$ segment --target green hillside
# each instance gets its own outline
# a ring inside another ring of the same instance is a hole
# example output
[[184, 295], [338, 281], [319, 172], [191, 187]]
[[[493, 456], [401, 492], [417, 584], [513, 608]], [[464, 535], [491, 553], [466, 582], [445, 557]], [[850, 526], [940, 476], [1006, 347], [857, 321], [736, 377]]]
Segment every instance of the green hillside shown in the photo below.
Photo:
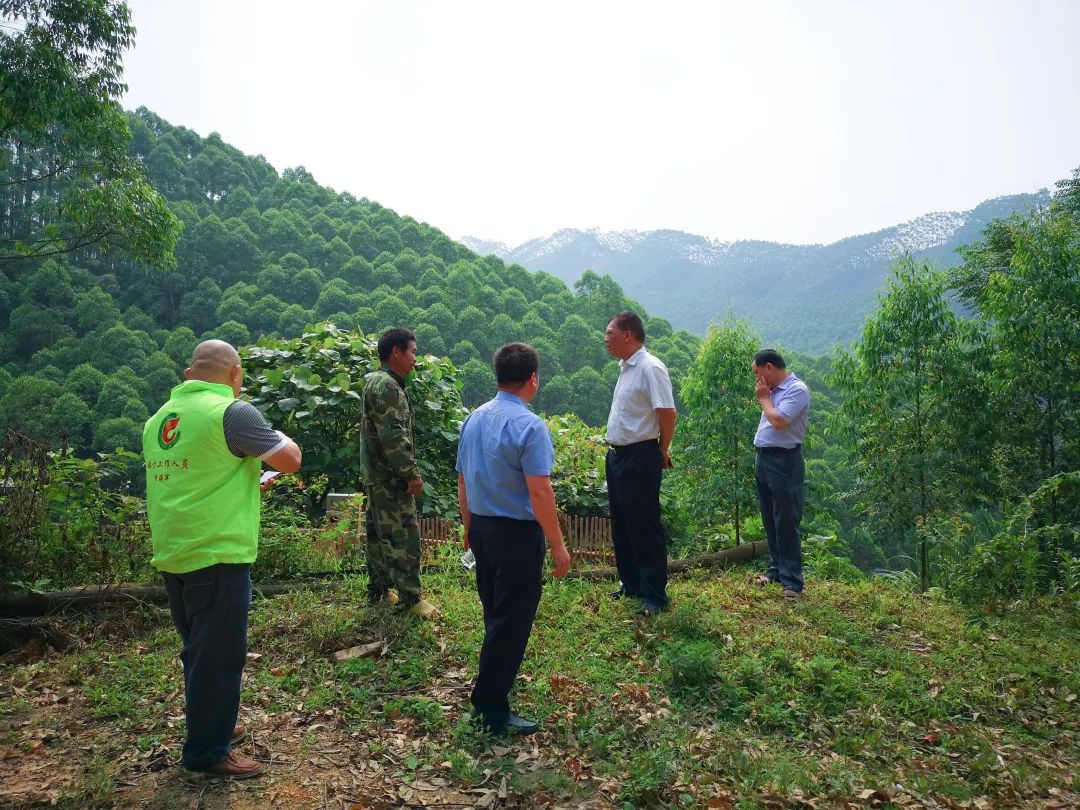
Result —
[[[80, 452], [138, 449], [140, 426], [178, 380], [197, 340], [214, 336], [243, 347], [267, 336], [294, 337], [308, 324], [323, 320], [372, 333], [397, 324], [415, 328], [421, 352], [449, 357], [463, 372], [465, 405], [478, 405], [495, 390], [490, 358], [495, 348], [511, 340], [529, 341], [541, 351], [543, 384], [536, 407], [551, 413], [575, 413], [589, 424], [603, 424], [618, 367], [603, 348], [602, 331], [610, 315], [626, 307], [642, 311], [610, 278], [588, 274], [571, 289], [555, 277], [477, 255], [433, 227], [363, 199], [319, 185], [302, 166], [279, 173], [263, 158], [244, 155], [214, 134], [204, 138], [142, 109], [128, 116], [132, 151], [183, 226], [172, 271], [152, 270], [118, 249], [107, 253], [92, 246], [50, 258], [4, 263], [0, 277], [0, 428], [17, 427], [33, 437], [58, 443], [64, 435]], [[664, 319], [648, 318], [650, 348], [667, 362], [677, 382], [693, 358], [699, 339], [687, 333], [675, 333]], [[11, 189], [0, 197], [2, 237], [11, 239], [37, 202]], [[14, 177], [42, 170], [43, 152], [25, 151], [8, 169]]]
[[[63, 622], [63, 631], [86, 640], [67, 652], [0, 667], [0, 804], [11, 806], [202, 808], [348, 807], [851, 808], [1039, 808], [1076, 806], [1077, 707], [1077, 613], [1012, 611], [1006, 616], [974, 619], [941, 598], [913, 594], [883, 581], [852, 584], [816, 578], [798, 606], [750, 583], [751, 569], [672, 578], [673, 609], [647, 624], [634, 619], [625, 602], [609, 600], [610, 583], [547, 583], [515, 695], [516, 706], [545, 725], [535, 738], [484, 739], [464, 719], [483, 626], [473, 584], [450, 549], [424, 579], [444, 614], [435, 623], [409, 623], [388, 609], [363, 605], [364, 579], [345, 580], [334, 593], [303, 591], [254, 601], [241, 722], [251, 731], [240, 750], [268, 762], [263, 777], [243, 783], [185, 779], [176, 763], [183, 734], [178, 693], [182, 688], [175, 633], [157, 607], [115, 609]], [[333, 664], [333, 651], [382, 640], [384, 653]]]

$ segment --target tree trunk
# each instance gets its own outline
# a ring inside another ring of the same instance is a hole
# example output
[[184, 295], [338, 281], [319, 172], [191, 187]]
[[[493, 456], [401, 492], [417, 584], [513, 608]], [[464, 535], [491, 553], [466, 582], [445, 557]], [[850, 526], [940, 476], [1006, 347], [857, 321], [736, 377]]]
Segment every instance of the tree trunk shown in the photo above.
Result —
[[734, 484], [733, 488], [734, 494], [734, 530], [736, 543], [736, 547], [741, 546], [741, 524], [738, 475], [739, 463], [739, 438], [734, 437], [733, 470], [734, 474], [733, 478]]
[[[168, 599], [162, 585], [128, 585], [124, 586], [90, 586], [57, 592], [16, 594], [0, 597], [0, 616], [38, 616], [70, 609], [84, 609], [125, 602], [164, 602]], [[669, 562], [669, 573], [680, 573], [692, 567], [718, 567], [731, 565], [766, 553], [767, 545], [764, 541], [757, 541], [721, 551]], [[338, 590], [340, 582], [329, 579], [340, 575], [326, 573], [327, 580], [307, 580], [292, 582], [274, 582], [253, 586], [255, 595], [271, 596], [298, 590]], [[597, 581], [617, 578], [616, 569], [588, 569], [569, 573], [567, 578]]]
[[[767, 550], [767, 543], [763, 541], [756, 541], [740, 545], [734, 548], [674, 561], [669, 560], [668, 567], [669, 573], [680, 573], [695, 567], [726, 567], [765, 554]], [[566, 579], [581, 579], [593, 581], [616, 579], [618, 575], [616, 569], [588, 569], [569, 573]]]
[[[0, 616], [6, 617], [23, 616], [40, 616], [70, 609], [87, 609], [105, 605], [127, 602], [167, 602], [167, 596], [163, 585], [120, 585], [116, 586], [87, 586], [64, 591], [40, 593], [14, 594], [0, 598]], [[273, 582], [252, 587], [255, 595], [271, 596], [302, 589], [319, 590], [335, 590], [341, 583], [330, 581], [309, 580], [294, 582]]]

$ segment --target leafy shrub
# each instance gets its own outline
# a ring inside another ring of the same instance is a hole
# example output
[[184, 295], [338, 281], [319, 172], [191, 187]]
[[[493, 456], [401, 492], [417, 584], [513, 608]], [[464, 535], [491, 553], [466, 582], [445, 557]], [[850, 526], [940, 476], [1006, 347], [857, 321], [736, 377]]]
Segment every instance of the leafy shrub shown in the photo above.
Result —
[[977, 542], [969, 553], [951, 560], [945, 583], [951, 595], [969, 604], [995, 605], [1016, 600], [1033, 601], [1041, 596], [1061, 594], [1076, 594], [1078, 589], [1077, 574], [1080, 555], [1080, 471], [1051, 477], [1021, 503], [1002, 530], [988, 539]]
[[275, 479], [273, 485], [263, 494], [261, 524], [264, 530], [271, 526], [307, 526], [319, 523], [324, 515], [323, 500], [330, 488], [325, 475], [308, 474], [306, 470], [298, 473], [282, 475]]
[[[304, 450], [304, 476], [325, 475], [327, 490], [310, 490], [323, 500], [327, 491], [359, 491], [363, 485], [362, 467], [358, 451], [364, 375], [378, 368], [377, 340], [358, 331], [345, 331], [325, 322], [291, 341], [264, 339], [245, 352], [245, 367], [249, 375], [247, 389], [252, 401], [272, 423], [293, 437]], [[426, 486], [418, 505], [425, 514], [449, 516], [457, 512], [456, 477], [453, 473], [457, 440], [465, 413], [461, 404], [459, 371], [448, 360], [430, 356], [420, 357], [405, 386], [415, 412], [417, 462]]]
[[1040, 593], [1046, 572], [1035, 544], [1029, 536], [1014, 536], [1008, 533], [1001, 533], [990, 540], [978, 544], [973, 550], [968, 561], [956, 574], [952, 580], [951, 594], [968, 603], [1003, 601], [1019, 599], [1032, 600]]
[[277, 526], [271, 531], [261, 533], [257, 558], [252, 567], [252, 576], [255, 582], [273, 578], [284, 578], [295, 577], [310, 573], [330, 571], [334, 569], [336, 562], [331, 555], [315, 546], [316, 535], [312, 530], [294, 526]]
[[552, 485], [560, 510], [572, 515], [587, 516], [607, 516], [608, 506], [605, 466], [606, 447], [602, 436], [574, 415], [548, 417], [547, 422], [555, 447], [555, 462], [552, 478]]
[[76, 458], [68, 450], [55, 452], [10, 431], [0, 452], [0, 480], [6, 483], [0, 494], [0, 589], [20, 588], [33, 590], [56, 589], [82, 584], [110, 584], [151, 578], [149, 534], [141, 500], [114, 486], [137, 457], [125, 452], [101, 456], [100, 461]]
[[834, 536], [812, 535], [804, 540], [802, 545], [804, 564], [808, 572], [819, 580], [830, 580], [851, 583], [862, 581], [865, 577], [847, 556], [840, 556], [844, 545]]

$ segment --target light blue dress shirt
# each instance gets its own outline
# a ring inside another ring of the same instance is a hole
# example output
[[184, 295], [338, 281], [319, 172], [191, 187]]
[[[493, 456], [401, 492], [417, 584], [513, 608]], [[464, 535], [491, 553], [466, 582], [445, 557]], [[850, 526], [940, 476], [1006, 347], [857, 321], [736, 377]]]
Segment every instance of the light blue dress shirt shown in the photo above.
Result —
[[550, 476], [554, 461], [553, 441], [544, 421], [529, 409], [521, 398], [500, 390], [494, 399], [477, 408], [463, 424], [457, 455], [456, 469], [464, 478], [469, 509], [473, 514], [522, 520], [535, 520], [525, 476]]
[[789, 424], [785, 430], [775, 429], [762, 412], [754, 441], [755, 447], [778, 447], [790, 449], [802, 444], [805, 439], [810, 406], [810, 394], [807, 386], [793, 372], [770, 393], [770, 398], [779, 415]]

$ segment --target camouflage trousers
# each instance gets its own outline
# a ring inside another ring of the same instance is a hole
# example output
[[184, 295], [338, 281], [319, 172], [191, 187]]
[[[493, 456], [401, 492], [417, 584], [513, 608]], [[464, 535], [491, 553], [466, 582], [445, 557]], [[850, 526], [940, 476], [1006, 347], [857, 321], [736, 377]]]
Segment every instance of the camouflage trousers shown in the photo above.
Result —
[[421, 598], [420, 568], [421, 546], [414, 498], [407, 493], [402, 485], [395, 482], [375, 482], [367, 485], [366, 536], [366, 553], [369, 578], [368, 593], [372, 600], [380, 599], [390, 587], [396, 588], [402, 605], [411, 605]]

